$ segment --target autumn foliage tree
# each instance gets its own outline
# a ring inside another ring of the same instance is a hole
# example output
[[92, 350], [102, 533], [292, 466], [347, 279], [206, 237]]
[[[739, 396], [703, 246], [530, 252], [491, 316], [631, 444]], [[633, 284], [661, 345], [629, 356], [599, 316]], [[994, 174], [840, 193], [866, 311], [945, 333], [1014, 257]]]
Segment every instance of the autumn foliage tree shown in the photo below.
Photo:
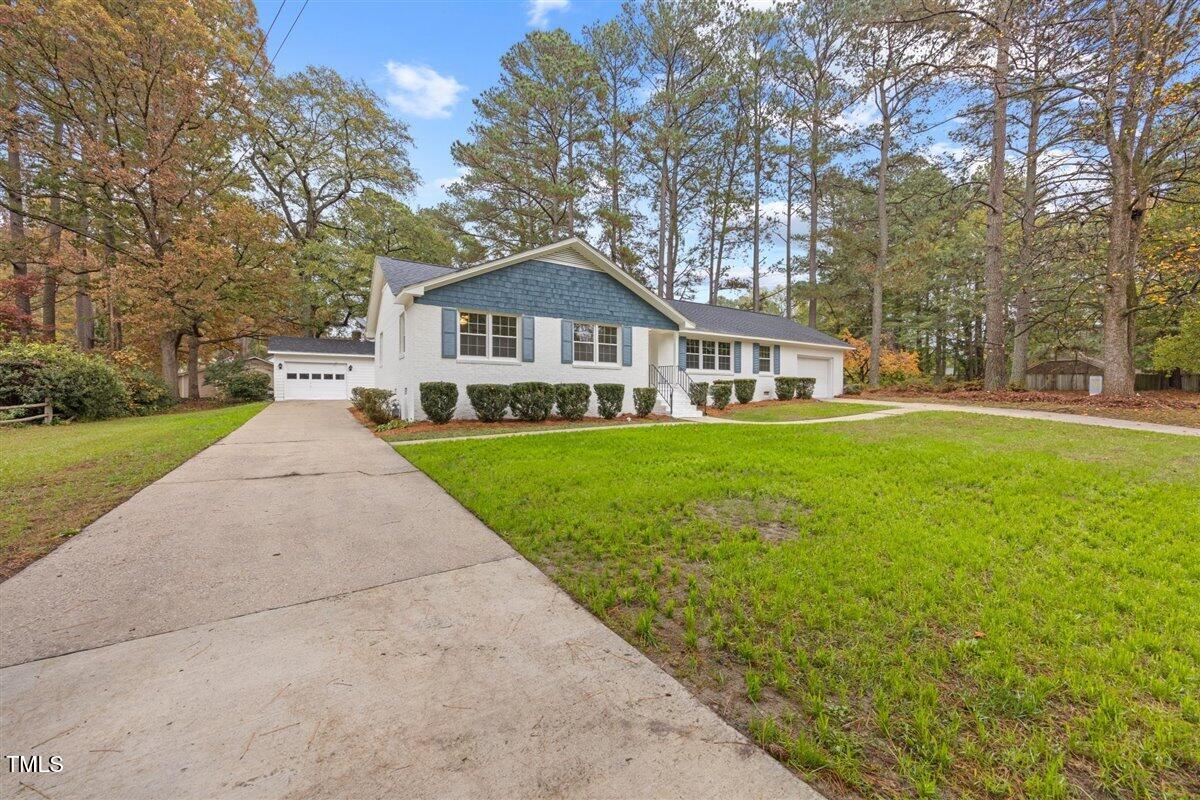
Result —
[[[883, 348], [879, 355], [879, 367], [882, 383], [892, 384], [920, 376], [921, 372], [919, 357], [915, 352], [894, 348]], [[871, 348], [868, 340], [856, 337], [846, 329], [839, 337], [855, 349], [845, 353], [843, 365], [845, 374], [852, 382], [862, 384], [868, 380], [871, 362]]]

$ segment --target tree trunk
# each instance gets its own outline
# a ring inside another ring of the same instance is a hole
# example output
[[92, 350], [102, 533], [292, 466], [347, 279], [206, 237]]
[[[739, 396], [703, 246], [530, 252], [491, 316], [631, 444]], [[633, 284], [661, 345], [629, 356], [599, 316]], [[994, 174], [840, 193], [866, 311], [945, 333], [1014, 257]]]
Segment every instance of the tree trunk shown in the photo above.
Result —
[[818, 213], [819, 195], [818, 172], [820, 120], [814, 116], [812, 121], [809, 151], [809, 172], [810, 176], [809, 197], [808, 281], [808, 326], [815, 328], [817, 324], [817, 299], [816, 295], [818, 262]]
[[1041, 104], [1041, 92], [1036, 91], [1031, 94], [1029, 102], [1030, 109], [1027, 133], [1023, 201], [1019, 255], [1020, 284], [1015, 301], [1014, 336], [1012, 359], [1009, 383], [1015, 385], [1024, 385], [1027, 371], [1031, 322], [1030, 318], [1032, 302], [1030, 286], [1033, 278], [1036, 249], [1037, 186]]
[[[56, 173], [51, 185], [51, 197], [49, 201], [49, 215], [51, 220], [48, 224], [50, 251], [43, 278], [42, 295], [42, 333], [44, 341], [51, 342], [56, 341], [57, 331], [58, 267], [56, 262], [61, 250], [62, 229], [60, 224], [61, 204], [59, 180]], [[63, 146], [63, 123], [55, 119], [53, 131], [53, 145], [57, 158]]]
[[992, 112], [992, 144], [985, 244], [984, 280], [985, 284], [984, 299], [986, 327], [985, 342], [984, 390], [996, 391], [1004, 388], [1006, 378], [1004, 268], [1003, 260], [1004, 238], [1004, 190], [1007, 143], [1006, 136], [1008, 80], [1007, 0], [999, 0], [997, 4], [997, 23], [999, 27], [996, 43], [995, 70], [993, 80], [994, 96]]
[[17, 321], [18, 331], [26, 335], [30, 332], [32, 312], [30, 297], [26, 279], [28, 271], [25, 248], [21, 147], [18, 131], [19, 123], [17, 119], [20, 109], [15, 80], [10, 76], [8, 80], [8, 89], [11, 95], [11, 112], [14, 122], [8, 129], [6, 141], [8, 175], [7, 190], [9, 205], [10, 239], [13, 245], [11, 259], [14, 281], [15, 302], [19, 316]]
[[760, 219], [761, 197], [761, 176], [762, 172], [761, 157], [761, 133], [756, 126], [754, 146], [754, 200], [752, 220], [752, 307], [755, 312], [761, 310], [760, 272]]
[[793, 315], [793, 273], [792, 256], [794, 180], [794, 138], [795, 122], [793, 118], [789, 123], [788, 144], [787, 171], [785, 185], [786, 200], [785, 243], [785, 317], [790, 320]]
[[167, 387], [171, 397], [175, 399], [180, 399], [178, 369], [178, 349], [182, 336], [178, 331], [166, 331], [159, 334], [159, 340], [161, 363], [161, 376]]
[[95, 310], [90, 294], [90, 283], [88, 274], [84, 272], [77, 275], [74, 301], [75, 323], [75, 336], [77, 347], [83, 351], [91, 351], [95, 345]]
[[1112, 165], [1113, 177], [1105, 284], [1103, 289], [1102, 341], [1103, 363], [1103, 393], [1107, 395], [1129, 395], [1134, 393], [1134, 370], [1131, 341], [1130, 298], [1133, 288], [1134, 246], [1130, 166], [1117, 157]]
[[887, 197], [888, 164], [891, 139], [891, 126], [890, 111], [881, 86], [880, 90], [880, 104], [882, 131], [879, 162], [877, 169], [877, 186], [876, 207], [878, 223], [878, 249], [876, 263], [872, 276], [872, 286], [870, 352], [868, 380], [870, 387], [877, 388], [880, 383], [880, 357], [882, 345], [883, 307], [883, 282], [888, 260], [888, 220]]
[[188, 352], [187, 372], [188, 376], [188, 399], [200, 399], [199, 360], [199, 339], [194, 333], [187, 336]]

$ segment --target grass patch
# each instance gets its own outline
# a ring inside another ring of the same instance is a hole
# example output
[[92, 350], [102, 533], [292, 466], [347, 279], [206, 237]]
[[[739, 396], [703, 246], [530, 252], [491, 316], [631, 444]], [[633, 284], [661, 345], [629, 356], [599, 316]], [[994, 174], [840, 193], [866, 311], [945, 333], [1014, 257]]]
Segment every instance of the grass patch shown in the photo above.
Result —
[[949, 413], [916, 413], [875, 421], [800, 427], [693, 426], [622, 431], [603, 437], [533, 437], [424, 445], [400, 450], [608, 624], [668, 669], [771, 753], [835, 796], [1051, 798], [1082, 796], [1178, 798], [1200, 796], [1200, 540], [1195, 534], [1200, 497], [1200, 440], [1138, 432], [1079, 428], [1074, 425]]
[[45, 555], [82, 528], [215, 441], [230, 433], [266, 406], [263, 402], [201, 411], [128, 418], [99, 422], [0, 430], [0, 579], [9, 577], [31, 561]]
[[376, 432], [377, 436], [389, 442], [396, 443], [410, 441], [516, 433], [543, 432], [602, 427], [627, 427], [651, 423], [671, 422], [670, 417], [638, 418], [634, 417], [605, 420], [601, 418], [587, 418], [575, 421], [558, 418], [553, 418], [540, 422], [528, 422], [517, 420], [509, 420], [487, 423], [475, 420], [455, 420], [442, 424], [427, 422], [418, 422]]
[[709, 409], [709, 414], [742, 421], [771, 422], [792, 421], [842, 417], [879, 411], [895, 407], [880, 405], [841, 403], [827, 403], [815, 400], [793, 400], [791, 401], [763, 401], [750, 404], [732, 404], [723, 411]]

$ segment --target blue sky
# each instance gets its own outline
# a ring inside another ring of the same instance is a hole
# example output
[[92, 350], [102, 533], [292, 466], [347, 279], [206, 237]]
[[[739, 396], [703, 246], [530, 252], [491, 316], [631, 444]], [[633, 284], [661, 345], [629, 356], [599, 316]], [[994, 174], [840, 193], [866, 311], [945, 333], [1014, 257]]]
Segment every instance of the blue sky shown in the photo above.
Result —
[[[536, 26], [561, 27], [576, 34], [586, 25], [611, 18], [619, 12], [619, 3], [588, 0], [486, 1], [482, 0], [406, 1], [310, 0], [288, 36], [288, 32], [305, 0], [285, 0], [271, 30], [265, 52], [271, 57], [283, 42], [274, 66], [283, 75], [313, 64], [331, 67], [343, 75], [362, 80], [388, 102], [388, 111], [408, 124], [415, 143], [411, 159], [423, 183], [411, 201], [418, 206], [431, 205], [444, 198], [438, 182], [454, 178], [456, 172], [448, 151], [452, 142], [465, 137], [473, 112], [471, 100], [498, 80], [500, 56]], [[266, 31], [280, 9], [280, 0], [256, 0], [261, 27]]]

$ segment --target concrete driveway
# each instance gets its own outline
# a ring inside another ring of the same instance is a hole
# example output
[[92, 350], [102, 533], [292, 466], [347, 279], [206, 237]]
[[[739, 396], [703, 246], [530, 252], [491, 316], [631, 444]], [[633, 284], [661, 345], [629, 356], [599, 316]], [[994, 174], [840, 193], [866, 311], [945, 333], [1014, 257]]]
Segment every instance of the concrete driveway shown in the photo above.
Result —
[[62, 772], [0, 773], [0, 796], [25, 798], [398, 797], [774, 797], [817, 798], [814, 792], [691, 697], [683, 687], [588, 614], [423, 474], [355, 423], [340, 403], [274, 403], [246, 425], [106, 515], [67, 544], [0, 586], [0, 747], [4, 754], [61, 756]]

